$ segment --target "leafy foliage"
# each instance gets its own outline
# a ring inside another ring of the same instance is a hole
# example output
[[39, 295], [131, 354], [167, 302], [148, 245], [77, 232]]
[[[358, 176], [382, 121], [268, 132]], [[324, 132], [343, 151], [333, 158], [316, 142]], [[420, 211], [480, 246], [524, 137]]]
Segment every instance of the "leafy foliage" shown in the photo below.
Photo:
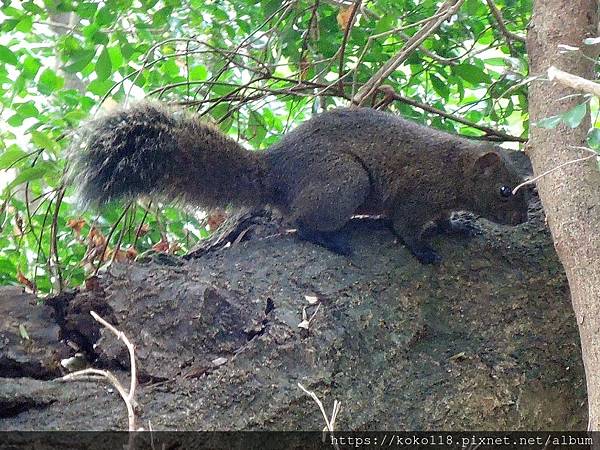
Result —
[[[111, 205], [100, 211], [79, 211], [75, 205], [71, 187], [64, 188], [60, 181], [68, 161], [63, 155], [71, 133], [81, 121], [114, 104], [129, 102], [144, 95], [194, 109], [257, 152], [278, 141], [281, 134], [313, 112], [335, 105], [347, 104], [361, 85], [406, 44], [443, 2], [432, 0], [376, 0], [364, 3], [353, 13], [353, 2], [345, 0], [282, 1], [268, 0], [233, 0], [214, 2], [200, 0], [12, 1], [4, 0], [0, 12], [0, 84], [3, 128], [0, 132], [0, 173], [5, 181], [0, 208], [0, 284], [21, 283], [43, 292], [80, 284], [99, 266], [113, 260], [127, 260], [149, 251], [182, 253], [210, 233], [209, 223], [219, 224], [215, 216], [148, 202], [129, 205]], [[414, 120], [447, 130], [477, 137], [487, 134], [476, 125], [508, 129], [519, 135], [527, 135], [527, 61], [523, 42], [507, 40], [484, 1], [466, 0], [456, 15], [431, 35], [384, 82], [413, 103], [395, 101], [388, 108]], [[523, 35], [531, 7], [531, 0], [496, 0], [509, 32]], [[462, 124], [415, 106], [414, 101], [463, 118]], [[580, 112], [560, 119], [574, 125]]]

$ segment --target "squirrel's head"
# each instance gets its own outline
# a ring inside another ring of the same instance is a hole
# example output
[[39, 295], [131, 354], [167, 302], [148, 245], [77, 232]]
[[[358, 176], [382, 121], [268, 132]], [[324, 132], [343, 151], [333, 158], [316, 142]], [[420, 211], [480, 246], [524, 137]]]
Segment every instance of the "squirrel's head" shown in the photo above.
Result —
[[475, 156], [474, 160], [470, 161], [467, 170], [467, 176], [472, 187], [472, 197], [474, 212], [496, 223], [512, 225], [516, 225], [527, 221], [527, 216], [529, 196], [526, 189], [521, 189], [513, 195], [513, 189], [518, 185], [523, 182], [523, 178], [504, 149], [496, 146], [489, 148]]

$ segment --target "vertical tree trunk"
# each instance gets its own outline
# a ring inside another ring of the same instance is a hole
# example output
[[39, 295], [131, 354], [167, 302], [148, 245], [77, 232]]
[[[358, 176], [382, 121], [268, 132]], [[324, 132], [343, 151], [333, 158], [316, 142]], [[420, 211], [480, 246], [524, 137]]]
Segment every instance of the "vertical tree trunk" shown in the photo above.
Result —
[[[537, 184], [558, 255], [564, 266], [569, 281], [573, 306], [578, 322], [588, 390], [589, 426], [591, 430], [600, 430], [600, 174], [594, 158], [585, 162], [569, 165], [540, 179]], [[590, 79], [595, 79], [594, 64], [579, 52], [559, 53], [558, 45], [563, 44], [583, 48], [582, 40], [587, 37], [595, 37], [598, 32], [598, 6], [596, 0], [535, 0], [532, 22], [529, 31], [527, 41], [531, 75], [540, 75], [545, 79], [548, 67], [552, 65], [571, 73]], [[571, 146], [584, 146], [590, 122], [588, 118], [575, 130], [562, 125], [552, 131], [531, 126], [529, 153], [536, 175], [564, 163], [590, 154]], [[583, 96], [569, 96], [576, 93], [570, 89], [549, 81], [538, 80], [531, 84], [529, 94], [529, 111], [532, 124], [543, 118], [567, 111], [584, 100]]]

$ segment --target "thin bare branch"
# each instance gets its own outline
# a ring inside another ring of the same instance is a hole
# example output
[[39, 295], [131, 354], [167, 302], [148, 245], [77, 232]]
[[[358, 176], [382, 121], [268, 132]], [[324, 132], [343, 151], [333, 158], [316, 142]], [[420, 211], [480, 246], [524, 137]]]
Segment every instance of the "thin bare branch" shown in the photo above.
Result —
[[563, 71], [553, 66], [552, 66], [547, 71], [549, 80], [555, 80], [564, 85], [579, 91], [582, 91], [600, 97], [600, 84], [595, 82]]
[[340, 79], [343, 75], [344, 62], [345, 50], [350, 33], [354, 25], [357, 13], [361, 5], [362, 0], [356, 0], [352, 7], [351, 13], [345, 28], [341, 46], [340, 49], [338, 77]]
[[564, 167], [574, 164], [582, 162], [595, 158], [600, 162], [600, 154], [599, 154], [592, 150], [584, 147], [573, 147], [576, 148], [586, 150], [592, 153], [591, 155], [584, 157], [568, 161], [557, 166], [551, 169], [546, 171], [541, 174], [522, 183], [515, 187], [512, 192], [514, 196], [522, 187], [535, 183], [538, 180], [554, 172], [559, 170]]
[[524, 43], [526, 42], [526, 38], [508, 30], [505, 23], [501, 11], [497, 7], [494, 2], [494, 0], [486, 0], [487, 3], [498, 25], [500, 31], [510, 43], [510, 41], [516, 41]]
[[125, 344], [128, 350], [130, 358], [130, 387], [128, 392], [115, 375], [108, 371], [90, 368], [74, 372], [66, 375], [61, 378], [62, 381], [85, 379], [93, 379], [91, 380], [106, 379], [118, 391], [126, 405], [128, 413], [128, 431], [136, 431], [136, 410], [135, 392], [137, 385], [137, 378], [134, 346], [129, 340], [126, 335], [93, 311], [89, 311], [92, 317], [110, 331]]
[[454, 14], [455, 14], [465, 0], [447, 0], [438, 10], [434, 16], [435, 20], [432, 18], [421, 27], [406, 44], [404, 48], [386, 62], [359, 90], [353, 98], [353, 104], [362, 105], [375, 91], [390, 74], [411, 55], [414, 50], [419, 47], [423, 41], [437, 30], [440, 25]]
[[[326, 426], [324, 430], [329, 431], [333, 435], [335, 428], [335, 422], [341, 406], [341, 402], [334, 400], [334, 404], [332, 412], [331, 418], [328, 418], [322, 403], [315, 393], [306, 389], [302, 384], [298, 382], [297, 386], [312, 398], [318, 406], [323, 416]], [[339, 448], [337, 442], [334, 441], [333, 446], [337, 449]]]
[[484, 126], [455, 115], [446, 112], [426, 104], [422, 103], [416, 101], [400, 95], [394, 92], [393, 99], [405, 103], [423, 110], [440, 116], [463, 124], [482, 131], [486, 133], [488, 140], [510, 142], [527, 142], [526, 138], [510, 135], [499, 130], [494, 129], [490, 127]]

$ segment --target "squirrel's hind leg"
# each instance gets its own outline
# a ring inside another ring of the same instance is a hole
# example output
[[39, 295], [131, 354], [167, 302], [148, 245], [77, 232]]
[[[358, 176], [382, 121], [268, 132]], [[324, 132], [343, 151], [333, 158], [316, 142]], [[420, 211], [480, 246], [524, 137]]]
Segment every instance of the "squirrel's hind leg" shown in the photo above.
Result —
[[298, 235], [299, 239], [319, 245], [337, 254], [344, 256], [348, 256], [352, 255], [352, 249], [349, 238], [348, 236], [339, 231], [331, 231], [327, 232], [317, 231], [304, 226], [298, 225]]
[[291, 205], [290, 219], [298, 229], [298, 236], [302, 239], [322, 246], [336, 253], [349, 256], [352, 252], [348, 237], [338, 232], [350, 219], [355, 212], [365, 201], [370, 192], [370, 181], [368, 175], [362, 165], [351, 159], [344, 161], [340, 159], [335, 167], [336, 173], [330, 175], [314, 173], [311, 177], [311, 182], [300, 188]]

